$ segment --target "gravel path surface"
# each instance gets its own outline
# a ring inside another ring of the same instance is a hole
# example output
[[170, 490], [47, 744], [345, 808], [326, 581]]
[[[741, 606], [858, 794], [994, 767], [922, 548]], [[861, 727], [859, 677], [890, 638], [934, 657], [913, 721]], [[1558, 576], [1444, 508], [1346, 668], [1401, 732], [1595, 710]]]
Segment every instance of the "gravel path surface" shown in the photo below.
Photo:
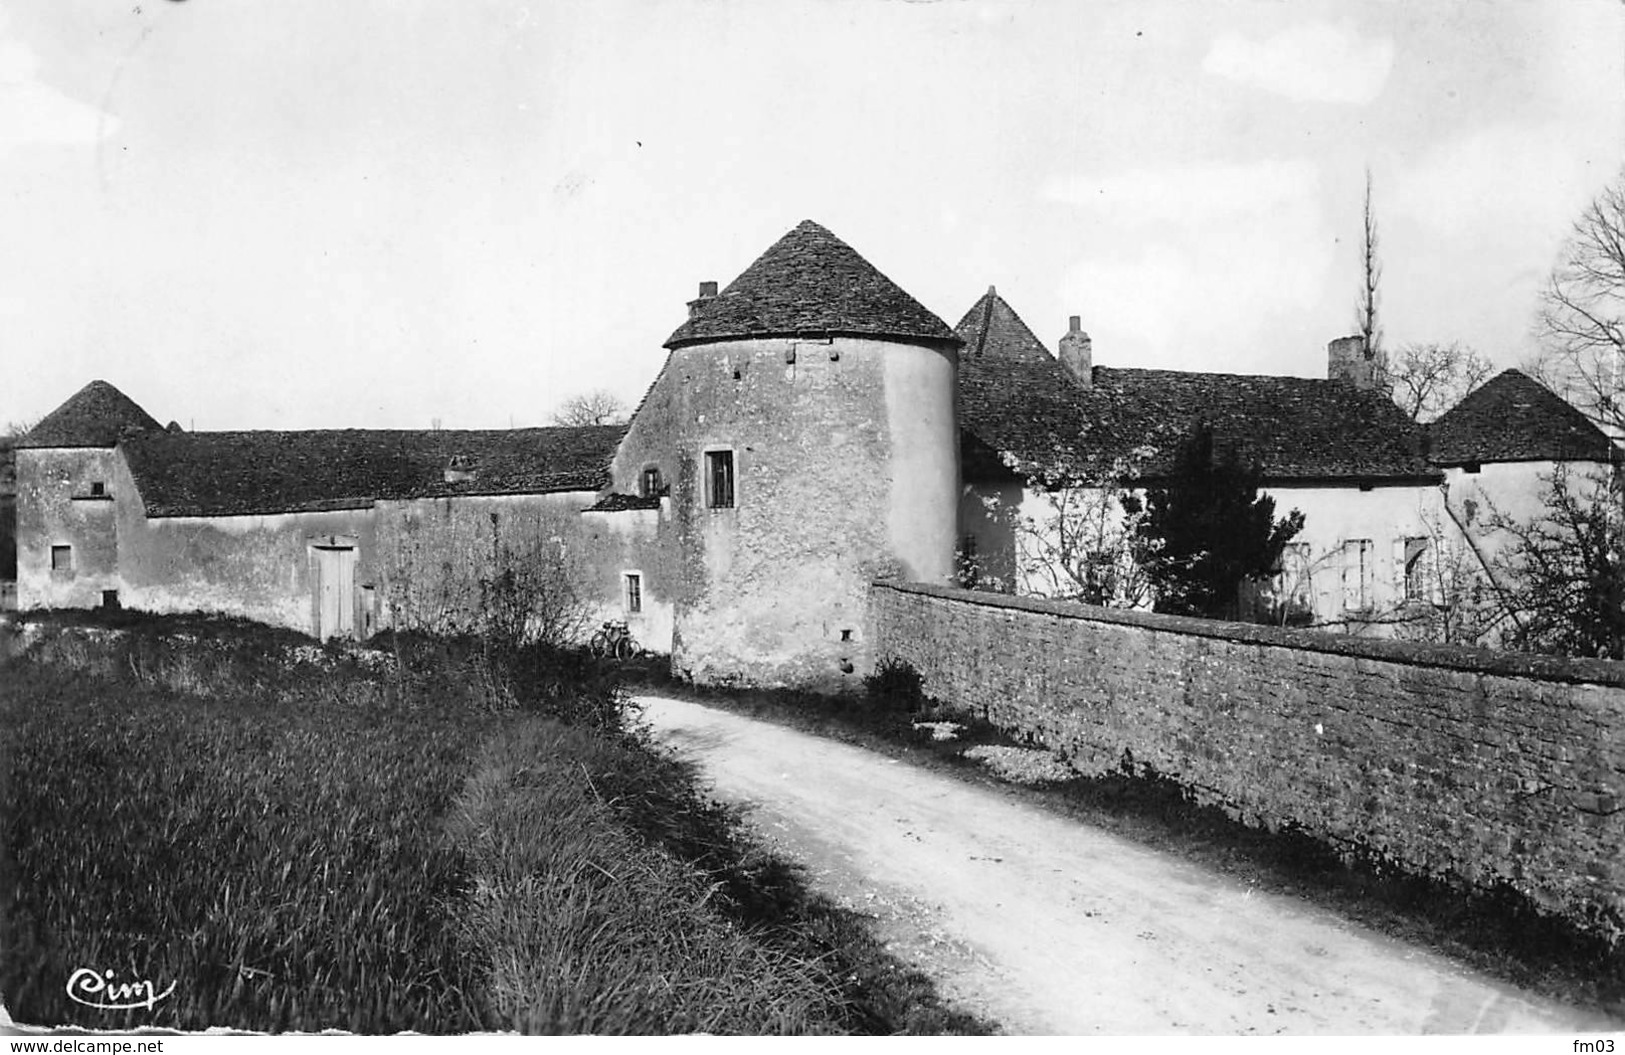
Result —
[[664, 741], [701, 764], [719, 799], [749, 804], [752, 823], [768, 844], [804, 865], [813, 885], [847, 906], [872, 915], [895, 952], [935, 977], [946, 996], [1020, 1034], [1406, 1034], [1504, 1032], [1588, 1035], [1625, 1028], [1623, 1022], [1546, 1000], [1346, 921], [1296, 899], [1256, 891], [1243, 883], [977, 786], [851, 746], [689, 702], [644, 695], [645, 718]]

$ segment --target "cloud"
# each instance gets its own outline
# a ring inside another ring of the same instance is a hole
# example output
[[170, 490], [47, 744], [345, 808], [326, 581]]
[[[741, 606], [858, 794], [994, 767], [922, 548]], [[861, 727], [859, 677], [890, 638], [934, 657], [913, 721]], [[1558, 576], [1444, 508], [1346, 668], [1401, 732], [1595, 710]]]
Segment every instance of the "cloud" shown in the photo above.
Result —
[[38, 80], [39, 59], [27, 45], [9, 36], [6, 25], [0, 21], [0, 150], [24, 146], [76, 146], [91, 145], [113, 134], [118, 125], [117, 120], [94, 107], [79, 102]]
[[1556, 125], [1523, 125], [1504, 123], [1477, 128], [1446, 139], [1398, 169], [1391, 200], [1395, 211], [1440, 234], [1519, 230], [1565, 233], [1610, 170], [1593, 164], [1590, 155], [1597, 147]]
[[1093, 236], [1063, 274], [1059, 299], [1083, 309], [1101, 363], [1122, 366], [1158, 365], [1222, 371], [1244, 361], [1256, 364], [1265, 347], [1288, 346], [1281, 326], [1299, 327], [1320, 301], [1336, 243], [1323, 221], [1320, 168], [1304, 158], [1286, 158], [1247, 163], [1217, 163], [1130, 170], [1099, 176], [1052, 178], [1043, 190], [1046, 197], [1087, 211]]
[[1312, 199], [1318, 186], [1318, 171], [1312, 162], [1297, 159], [1246, 164], [1216, 164], [1135, 170], [1102, 177], [1069, 177], [1053, 179], [1044, 188], [1045, 197], [1098, 212], [1119, 224], [1174, 223], [1189, 226], [1222, 218], [1263, 214]]
[[1365, 105], [1380, 95], [1393, 64], [1395, 46], [1390, 38], [1364, 40], [1350, 21], [1335, 24], [1311, 23], [1285, 30], [1259, 42], [1236, 33], [1226, 32], [1214, 40], [1203, 62], [1203, 71], [1300, 101]]

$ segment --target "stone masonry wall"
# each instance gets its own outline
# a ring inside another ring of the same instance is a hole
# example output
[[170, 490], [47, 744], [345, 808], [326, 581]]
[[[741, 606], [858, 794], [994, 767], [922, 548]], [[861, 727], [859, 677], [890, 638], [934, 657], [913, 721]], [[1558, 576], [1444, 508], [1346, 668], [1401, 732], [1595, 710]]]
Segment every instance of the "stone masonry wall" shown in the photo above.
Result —
[[1218, 804], [1250, 824], [1297, 826], [1346, 850], [1368, 851], [1415, 871], [1486, 889], [1507, 883], [1543, 907], [1618, 939], [1625, 912], [1625, 664], [1418, 645], [1103, 609], [915, 584], [875, 583], [871, 593], [876, 655], [907, 660], [922, 673], [927, 694], [1055, 750], [1086, 775], [1130, 765], [1177, 780], [1200, 801]]

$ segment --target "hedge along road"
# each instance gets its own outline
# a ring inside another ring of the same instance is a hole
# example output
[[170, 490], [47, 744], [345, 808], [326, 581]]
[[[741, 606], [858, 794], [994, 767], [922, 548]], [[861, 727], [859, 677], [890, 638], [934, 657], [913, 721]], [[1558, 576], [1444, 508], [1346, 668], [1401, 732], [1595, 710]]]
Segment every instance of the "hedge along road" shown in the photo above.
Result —
[[935, 978], [945, 996], [1019, 1034], [1458, 1034], [1488, 1032], [1584, 1034], [1621, 1029], [1624, 1023], [1544, 999], [1371, 931], [1293, 898], [1255, 891], [1246, 884], [980, 787], [859, 748], [685, 701], [641, 695], [645, 717], [658, 737], [700, 765], [719, 799], [748, 805], [750, 822], [774, 849], [804, 865], [813, 886], [847, 907], [872, 915], [893, 951]]

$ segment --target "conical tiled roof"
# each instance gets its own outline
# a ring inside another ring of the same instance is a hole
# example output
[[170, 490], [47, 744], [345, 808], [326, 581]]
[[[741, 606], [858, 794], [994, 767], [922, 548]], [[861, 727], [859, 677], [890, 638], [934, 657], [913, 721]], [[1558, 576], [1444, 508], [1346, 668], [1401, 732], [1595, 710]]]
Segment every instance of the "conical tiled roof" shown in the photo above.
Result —
[[709, 341], [780, 336], [821, 336], [850, 335], [958, 344], [958, 340], [945, 323], [878, 271], [858, 253], [823, 227], [809, 220], [804, 221], [773, 245], [718, 295], [691, 302], [691, 316], [664, 344], [668, 348]]
[[955, 327], [955, 332], [965, 343], [961, 363], [973, 359], [1010, 360], [1037, 363], [1054, 361], [1054, 357], [1006, 302], [991, 285], [986, 294], [973, 305]]
[[1510, 368], [1479, 387], [1428, 427], [1431, 460], [1442, 465], [1488, 462], [1577, 460], [1606, 462], [1619, 455], [1605, 434], [1580, 411], [1523, 372]]
[[162, 431], [162, 426], [152, 416], [114, 386], [103, 380], [95, 380], [85, 386], [42, 420], [24, 436], [18, 446], [24, 448], [54, 448], [113, 447], [123, 435], [149, 430]]

